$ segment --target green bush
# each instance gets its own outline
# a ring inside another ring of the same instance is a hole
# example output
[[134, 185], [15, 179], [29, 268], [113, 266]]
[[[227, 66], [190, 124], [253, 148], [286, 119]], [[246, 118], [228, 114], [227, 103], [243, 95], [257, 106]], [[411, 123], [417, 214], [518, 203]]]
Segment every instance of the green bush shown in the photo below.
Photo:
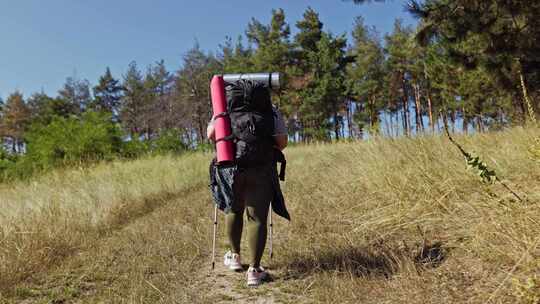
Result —
[[151, 141], [151, 149], [154, 154], [164, 154], [168, 153], [179, 154], [187, 150], [187, 146], [185, 144], [181, 139], [181, 133], [176, 129], [171, 129], [162, 132], [159, 137]]
[[80, 118], [76, 117], [56, 117], [46, 126], [39, 124], [32, 126], [26, 137], [27, 143], [27, 158], [39, 168], [45, 168], [68, 164], [76, 164], [84, 162], [89, 162], [112, 159], [120, 150], [122, 144], [121, 137], [121, 130], [112, 122], [108, 114], [92, 112], [86, 112]]
[[18, 157], [15, 155], [7, 153], [3, 147], [0, 147], [0, 180], [5, 180], [10, 178], [14, 169], [15, 168]]
[[120, 155], [125, 158], [134, 159], [147, 154], [149, 153], [149, 147], [148, 142], [143, 141], [138, 138], [139, 137], [134, 137], [131, 139], [123, 142], [121, 148]]
[[201, 143], [196, 146], [195, 151], [202, 152], [214, 152], [215, 150], [215, 144], [211, 143]]
[[37, 172], [64, 165], [81, 165], [104, 160], [109, 160], [119, 157], [133, 159], [150, 154], [179, 154], [189, 149], [182, 140], [181, 132], [175, 129], [163, 131], [158, 137], [147, 140], [141, 140], [137, 135], [128, 140], [123, 140], [124, 135], [119, 126], [111, 121], [110, 114], [100, 113], [90, 111], [85, 113], [80, 117], [67, 117], [53, 116], [49, 123], [36, 123], [32, 125], [25, 138], [27, 144], [25, 155], [15, 155], [7, 153], [4, 149], [0, 147], [0, 182], [16, 178], [26, 178]]
[[0, 182], [9, 181], [16, 179], [21, 179], [29, 177], [35, 172], [35, 167], [28, 158], [23, 155], [13, 154], [7, 153], [4, 149], [0, 147]]

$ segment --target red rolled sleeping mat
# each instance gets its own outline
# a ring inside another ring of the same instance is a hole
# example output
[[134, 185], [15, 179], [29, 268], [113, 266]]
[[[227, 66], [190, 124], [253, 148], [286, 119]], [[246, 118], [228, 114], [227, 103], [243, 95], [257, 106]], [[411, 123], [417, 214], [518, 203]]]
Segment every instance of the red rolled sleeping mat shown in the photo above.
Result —
[[230, 119], [226, 112], [227, 110], [227, 104], [225, 94], [225, 90], [223, 77], [217, 75], [212, 78], [210, 88], [211, 86], [211, 95], [213, 112], [215, 133], [216, 142], [217, 162], [220, 163], [232, 162], [234, 159], [234, 144], [228, 137], [232, 134], [231, 128]]

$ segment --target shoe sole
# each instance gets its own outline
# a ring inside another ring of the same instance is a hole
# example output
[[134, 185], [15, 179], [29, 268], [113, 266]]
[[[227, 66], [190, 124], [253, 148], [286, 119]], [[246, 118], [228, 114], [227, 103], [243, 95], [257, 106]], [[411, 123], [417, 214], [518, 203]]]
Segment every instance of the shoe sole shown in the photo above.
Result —
[[223, 265], [233, 271], [239, 271], [244, 270], [244, 268], [242, 264], [239, 264], [233, 265], [229, 263], [224, 262]]
[[248, 279], [247, 286], [250, 287], [256, 287], [262, 285], [263, 283], [268, 281], [269, 276], [267, 275], [265, 275], [265, 276], [256, 281], [249, 281]]
[[233, 271], [238, 272], [239, 272], [244, 270], [243, 266], [239, 265], [240, 266], [229, 266], [228, 268]]

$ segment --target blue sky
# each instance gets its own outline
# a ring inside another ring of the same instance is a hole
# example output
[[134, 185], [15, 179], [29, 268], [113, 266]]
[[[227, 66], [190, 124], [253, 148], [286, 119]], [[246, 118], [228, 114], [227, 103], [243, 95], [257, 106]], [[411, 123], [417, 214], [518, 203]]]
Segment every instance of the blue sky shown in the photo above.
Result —
[[42, 89], [50, 95], [56, 95], [68, 76], [76, 76], [82, 79], [88, 79], [93, 86], [108, 65], [115, 77], [121, 77], [130, 61], [136, 60], [141, 68], [163, 59], [171, 71], [180, 68], [182, 56], [197, 40], [203, 49], [215, 52], [228, 35], [234, 38], [244, 33], [249, 21], [254, 17], [264, 23], [268, 23], [273, 8], [283, 8], [294, 34], [294, 23], [301, 18], [306, 8], [310, 6], [318, 12], [325, 28], [336, 34], [350, 32], [355, 16], [363, 16], [367, 24], [375, 26], [382, 34], [391, 30], [395, 18], [402, 18], [407, 25], [415, 22], [403, 9], [405, 1], [396, 0], [365, 5], [357, 5], [339, 0], [314, 0], [310, 1], [296, 0], [231, 0], [227, 1], [211, 0], [188, 1], [184, 0], [91, 0], [22, 0], [18, 1], [0, 0], [0, 96], [5, 100], [9, 93], [19, 89], [27, 96]]

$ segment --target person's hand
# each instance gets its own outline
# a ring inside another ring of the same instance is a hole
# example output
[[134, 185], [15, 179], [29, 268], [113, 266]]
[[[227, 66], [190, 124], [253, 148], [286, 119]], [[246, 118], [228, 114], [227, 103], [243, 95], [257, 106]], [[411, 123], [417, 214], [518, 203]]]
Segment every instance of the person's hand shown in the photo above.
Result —
[[215, 132], [214, 123], [212, 120], [212, 122], [208, 124], [207, 131], [207, 138], [215, 142]]

